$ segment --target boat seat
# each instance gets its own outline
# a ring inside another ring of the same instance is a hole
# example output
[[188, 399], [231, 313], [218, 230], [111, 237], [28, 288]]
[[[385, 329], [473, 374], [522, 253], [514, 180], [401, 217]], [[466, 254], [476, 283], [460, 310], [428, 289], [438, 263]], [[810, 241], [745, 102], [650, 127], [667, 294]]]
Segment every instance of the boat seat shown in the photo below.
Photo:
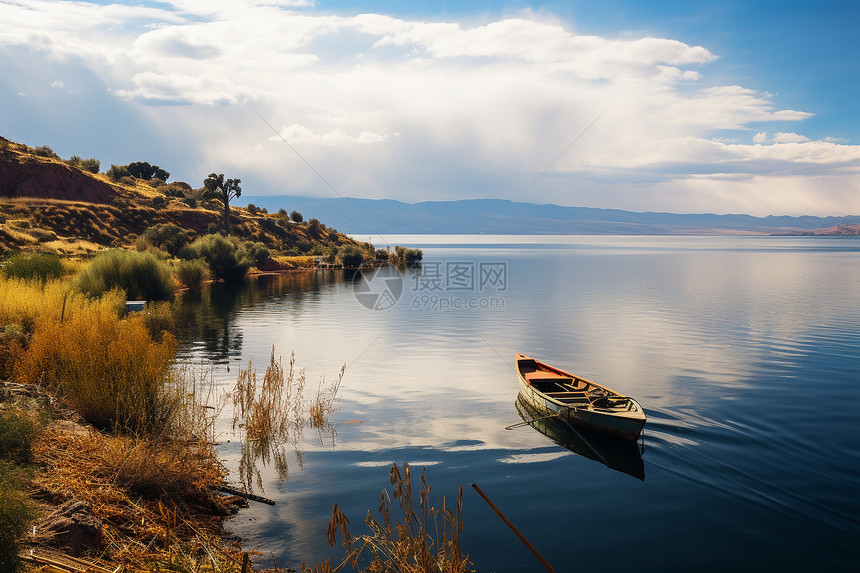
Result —
[[524, 376], [529, 383], [536, 381], [548, 381], [572, 385], [574, 381], [572, 377], [561, 375], [553, 372], [543, 371], [538, 371], [525, 373]]

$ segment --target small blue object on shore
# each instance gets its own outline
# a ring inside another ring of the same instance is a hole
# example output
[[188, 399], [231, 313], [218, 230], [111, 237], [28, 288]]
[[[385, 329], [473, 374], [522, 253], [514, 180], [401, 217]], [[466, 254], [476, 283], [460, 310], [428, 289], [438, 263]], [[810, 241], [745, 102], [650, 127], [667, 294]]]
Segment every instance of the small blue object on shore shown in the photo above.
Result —
[[147, 301], [131, 301], [127, 300], [126, 303], [127, 311], [132, 312], [137, 312], [143, 310], [145, 306]]

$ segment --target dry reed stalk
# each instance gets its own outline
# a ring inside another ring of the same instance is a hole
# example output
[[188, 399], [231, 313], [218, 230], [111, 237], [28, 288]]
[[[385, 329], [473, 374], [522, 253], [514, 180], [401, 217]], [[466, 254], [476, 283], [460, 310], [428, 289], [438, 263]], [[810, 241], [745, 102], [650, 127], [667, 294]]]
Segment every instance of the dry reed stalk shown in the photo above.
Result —
[[[341, 532], [348, 555], [333, 571], [339, 571], [349, 566], [358, 571], [373, 573], [401, 572], [406, 573], [423, 573], [429, 571], [438, 571], [444, 573], [463, 573], [470, 572], [468, 556], [461, 553], [460, 537], [463, 529], [461, 516], [463, 491], [460, 486], [454, 511], [448, 509], [444, 498], [440, 509], [430, 505], [430, 487], [426, 480], [426, 467], [420, 476], [419, 505], [417, 512], [414, 505], [410, 466], [404, 462], [402, 475], [396, 464], [391, 467], [390, 477], [394, 498], [398, 500], [401, 517], [396, 514], [387, 490], [383, 490], [378, 511], [383, 519], [381, 523], [368, 512], [365, 522], [373, 534], [353, 538], [349, 531], [349, 522], [335, 503], [328, 529], [328, 539], [331, 546], [335, 546], [337, 531]], [[318, 571], [328, 571], [326, 561]], [[317, 571], [303, 566], [303, 570], [312, 573]], [[369, 559], [367, 566], [360, 566]]]
[[300, 447], [304, 427], [307, 423], [318, 429], [323, 442], [323, 430], [329, 430], [333, 442], [336, 435], [334, 428], [328, 421], [328, 417], [334, 410], [334, 402], [345, 371], [345, 364], [341, 369], [336, 382], [330, 387], [326, 387], [324, 377], [320, 382], [315, 400], [308, 404], [302, 399], [306, 381], [304, 369], [296, 370], [294, 353], [290, 356], [289, 367], [286, 373], [280, 359], [276, 359], [274, 346], [261, 383], [254, 366], [250, 360], [247, 368], [239, 371], [236, 384], [231, 394], [233, 406], [233, 431], [241, 431], [242, 452], [239, 467], [240, 482], [248, 489], [263, 489], [262, 476], [257, 464], [273, 465], [281, 482], [287, 479], [289, 469], [286, 446], [291, 446], [298, 464], [302, 468], [302, 456]]

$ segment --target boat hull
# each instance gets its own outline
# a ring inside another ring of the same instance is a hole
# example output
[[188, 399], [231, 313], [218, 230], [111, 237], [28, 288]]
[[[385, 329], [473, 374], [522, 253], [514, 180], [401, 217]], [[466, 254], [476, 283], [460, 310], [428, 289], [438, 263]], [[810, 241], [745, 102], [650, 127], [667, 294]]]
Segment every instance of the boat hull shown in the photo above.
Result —
[[[629, 397], [625, 397], [629, 402], [629, 408], [620, 412], [617, 408], [597, 408], [590, 404], [577, 404], [565, 403], [538, 390], [527, 381], [518, 365], [517, 369], [522, 399], [532, 408], [546, 416], [553, 415], [574, 425], [612, 434], [631, 441], [636, 440], [640, 435], [645, 423], [644, 412], [638, 402]], [[597, 385], [558, 370], [552, 370], [566, 375], [612, 394], [617, 394]], [[518, 354], [517, 360], [523, 359], [532, 360]]]
[[524, 399], [523, 395], [519, 394], [515, 403], [516, 411], [525, 422], [558, 445], [582, 457], [601, 463], [610, 468], [644, 481], [645, 475], [642, 457], [644, 445], [634, 441], [629, 441], [605, 432], [590, 430], [580, 426], [576, 427], [562, 420], [542, 417], [540, 412]]

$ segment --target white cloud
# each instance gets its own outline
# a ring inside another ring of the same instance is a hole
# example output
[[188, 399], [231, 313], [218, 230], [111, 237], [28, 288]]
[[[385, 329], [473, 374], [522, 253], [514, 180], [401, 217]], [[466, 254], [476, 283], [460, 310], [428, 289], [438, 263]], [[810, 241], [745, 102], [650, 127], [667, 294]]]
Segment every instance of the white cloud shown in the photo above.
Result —
[[58, 80], [54, 80], [49, 86], [53, 89], [60, 89], [65, 90], [66, 88], [65, 84], [62, 81]]
[[811, 141], [808, 137], [796, 133], [778, 132], [773, 135], [772, 140], [775, 143], [799, 143]]
[[[279, 133], [345, 194], [417, 200], [471, 196], [516, 196], [548, 166], [549, 170], [522, 200], [593, 204], [616, 195], [637, 206], [641, 196], [660, 204], [660, 194], [647, 191], [666, 184], [702, 199], [702, 210], [731, 210], [740, 197], [730, 187], [744, 181], [749, 194], [777, 193], [787, 174], [797, 179], [791, 197], [800, 207], [817, 203], [798, 200], [836, 192], [819, 187], [821, 176], [850, 177], [860, 168], [859, 147], [837, 139], [814, 141], [797, 133], [762, 129], [769, 122], [801, 122], [813, 116], [809, 111], [782, 108], [773, 95], [741, 86], [709, 84], [709, 70], [718, 59], [709, 49], [668, 38], [641, 37], [611, 38], [573, 33], [565, 24], [529, 14], [476, 24], [410, 20], [375, 14], [343, 16], [309, 10], [313, 1], [181, 0], [148, 6], [17, 0], [6, 3], [0, 27], [0, 48], [21, 47], [34, 64], [25, 70], [38, 78], [44, 61], [61, 67], [68, 61], [87, 68], [98, 85], [88, 87], [121, 99], [128, 110], [169, 135], [187, 138], [185, 163], [211, 170], [211, 162], [223, 162], [261, 185], [254, 193], [283, 192], [280, 181], [290, 180], [293, 193], [318, 193], [320, 181], [288, 152], [264, 122], [283, 127]], [[14, 87], [27, 93], [52, 83], [59, 73]], [[595, 193], [572, 195], [571, 185], [584, 179]], [[574, 146], [558, 156], [600, 112], [605, 112]], [[860, 213], [860, 199], [850, 199], [844, 207]]]

